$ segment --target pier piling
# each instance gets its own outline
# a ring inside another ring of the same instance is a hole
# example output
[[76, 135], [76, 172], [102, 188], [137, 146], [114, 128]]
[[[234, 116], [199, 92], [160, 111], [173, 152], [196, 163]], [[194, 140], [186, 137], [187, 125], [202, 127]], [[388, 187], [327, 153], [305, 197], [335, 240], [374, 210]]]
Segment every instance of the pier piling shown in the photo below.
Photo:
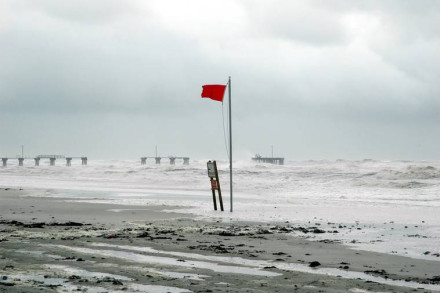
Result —
[[24, 166], [24, 160], [27, 159], [33, 159], [35, 164], [35, 166], [40, 166], [40, 160], [43, 159], [49, 159], [50, 161], [50, 166], [55, 166], [56, 159], [66, 159], [66, 166], [71, 166], [72, 159], [76, 159], [80, 158], [82, 162], [82, 165], [87, 165], [87, 157], [77, 157], [71, 156], [67, 157], [63, 155], [39, 155], [30, 157], [18, 156], [18, 155], [15, 157], [3, 157], [1, 158], [3, 167], [7, 167], [7, 163], [9, 159], [18, 160], [18, 165], [20, 166]]
[[148, 159], [154, 159], [156, 164], [159, 165], [161, 164], [161, 159], [169, 159], [170, 163], [170, 165], [174, 165], [176, 164], [176, 160], [183, 160], [183, 164], [185, 165], [189, 165], [189, 162], [190, 158], [188, 157], [169, 156], [166, 157], [154, 156], [156, 157], [141, 157], [140, 159], [141, 161], [141, 165], [146, 165], [147, 158]]
[[71, 166], [71, 164], [72, 158], [68, 157], [70, 158], [66, 158], [66, 166]]

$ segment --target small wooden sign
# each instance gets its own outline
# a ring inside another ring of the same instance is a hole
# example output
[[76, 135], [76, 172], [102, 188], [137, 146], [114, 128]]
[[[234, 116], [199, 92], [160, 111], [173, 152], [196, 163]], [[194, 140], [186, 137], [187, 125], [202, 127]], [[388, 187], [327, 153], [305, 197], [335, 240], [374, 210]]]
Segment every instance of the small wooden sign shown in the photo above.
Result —
[[216, 162], [217, 161], [209, 161], [207, 162], [208, 176], [210, 179], [212, 194], [213, 198], [214, 210], [217, 210], [217, 205], [215, 193], [215, 190], [217, 190], [219, 195], [219, 200], [221, 211], [224, 211], [220, 184], [217, 167]]

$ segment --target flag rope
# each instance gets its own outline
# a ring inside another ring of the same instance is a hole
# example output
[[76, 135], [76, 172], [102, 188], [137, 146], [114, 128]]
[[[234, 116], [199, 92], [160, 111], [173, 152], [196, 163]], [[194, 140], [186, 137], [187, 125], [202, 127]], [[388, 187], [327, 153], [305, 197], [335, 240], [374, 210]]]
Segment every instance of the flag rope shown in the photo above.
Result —
[[222, 100], [222, 114], [223, 124], [222, 122], [223, 129], [224, 139], [226, 152], [227, 154], [228, 159], [229, 157], [229, 153], [228, 144], [229, 142], [226, 135], [225, 123], [224, 114], [224, 106], [223, 106], [224, 104]]

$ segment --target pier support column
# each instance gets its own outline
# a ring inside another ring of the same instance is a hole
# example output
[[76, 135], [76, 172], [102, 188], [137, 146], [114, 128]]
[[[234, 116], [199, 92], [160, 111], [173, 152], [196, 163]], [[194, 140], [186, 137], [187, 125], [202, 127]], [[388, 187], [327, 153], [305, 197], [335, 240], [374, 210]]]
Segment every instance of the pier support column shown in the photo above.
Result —
[[55, 166], [55, 164], [56, 158], [50, 158], [50, 166]]
[[7, 166], [7, 162], [8, 158], [2, 158], [2, 166], [5, 167]]
[[23, 166], [24, 158], [18, 158], [19, 164], [19, 166]]
[[35, 166], [39, 166], [40, 158], [34, 158], [35, 164]]
[[161, 158], [162, 157], [157, 157], [155, 158], [156, 164], [160, 164]]
[[82, 165], [87, 165], [87, 157], [81, 157]]
[[66, 158], [66, 166], [71, 166], [71, 164], [72, 158]]
[[184, 158], [183, 159], [183, 164], [185, 165], [189, 165], [189, 159], [191, 158], [186, 157]]
[[176, 158], [172, 157], [168, 158], [170, 159], [170, 165], [175, 165], [175, 162]]
[[141, 157], [141, 165], [145, 165], [146, 163], [147, 158], [145, 157]]

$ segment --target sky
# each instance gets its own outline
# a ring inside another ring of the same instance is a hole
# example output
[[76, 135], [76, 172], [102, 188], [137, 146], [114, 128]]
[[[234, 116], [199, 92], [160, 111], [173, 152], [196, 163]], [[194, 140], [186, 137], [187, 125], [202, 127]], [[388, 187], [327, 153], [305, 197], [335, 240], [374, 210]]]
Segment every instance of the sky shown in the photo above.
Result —
[[93, 0], [0, 0], [0, 156], [16, 157], [24, 144], [25, 156], [44, 154], [85, 155], [92, 159], [136, 159], [142, 156], [154, 156], [156, 144], [160, 155], [188, 156], [195, 159], [227, 159], [224, 129], [227, 120], [228, 104], [200, 98], [202, 84], [225, 84], [231, 75], [232, 103], [233, 152], [235, 159], [248, 160], [256, 153], [269, 157], [273, 145], [274, 156], [282, 156], [289, 160], [329, 159], [439, 160], [440, 154], [440, 1], [430, 0], [363, 1], [221, 0]]

